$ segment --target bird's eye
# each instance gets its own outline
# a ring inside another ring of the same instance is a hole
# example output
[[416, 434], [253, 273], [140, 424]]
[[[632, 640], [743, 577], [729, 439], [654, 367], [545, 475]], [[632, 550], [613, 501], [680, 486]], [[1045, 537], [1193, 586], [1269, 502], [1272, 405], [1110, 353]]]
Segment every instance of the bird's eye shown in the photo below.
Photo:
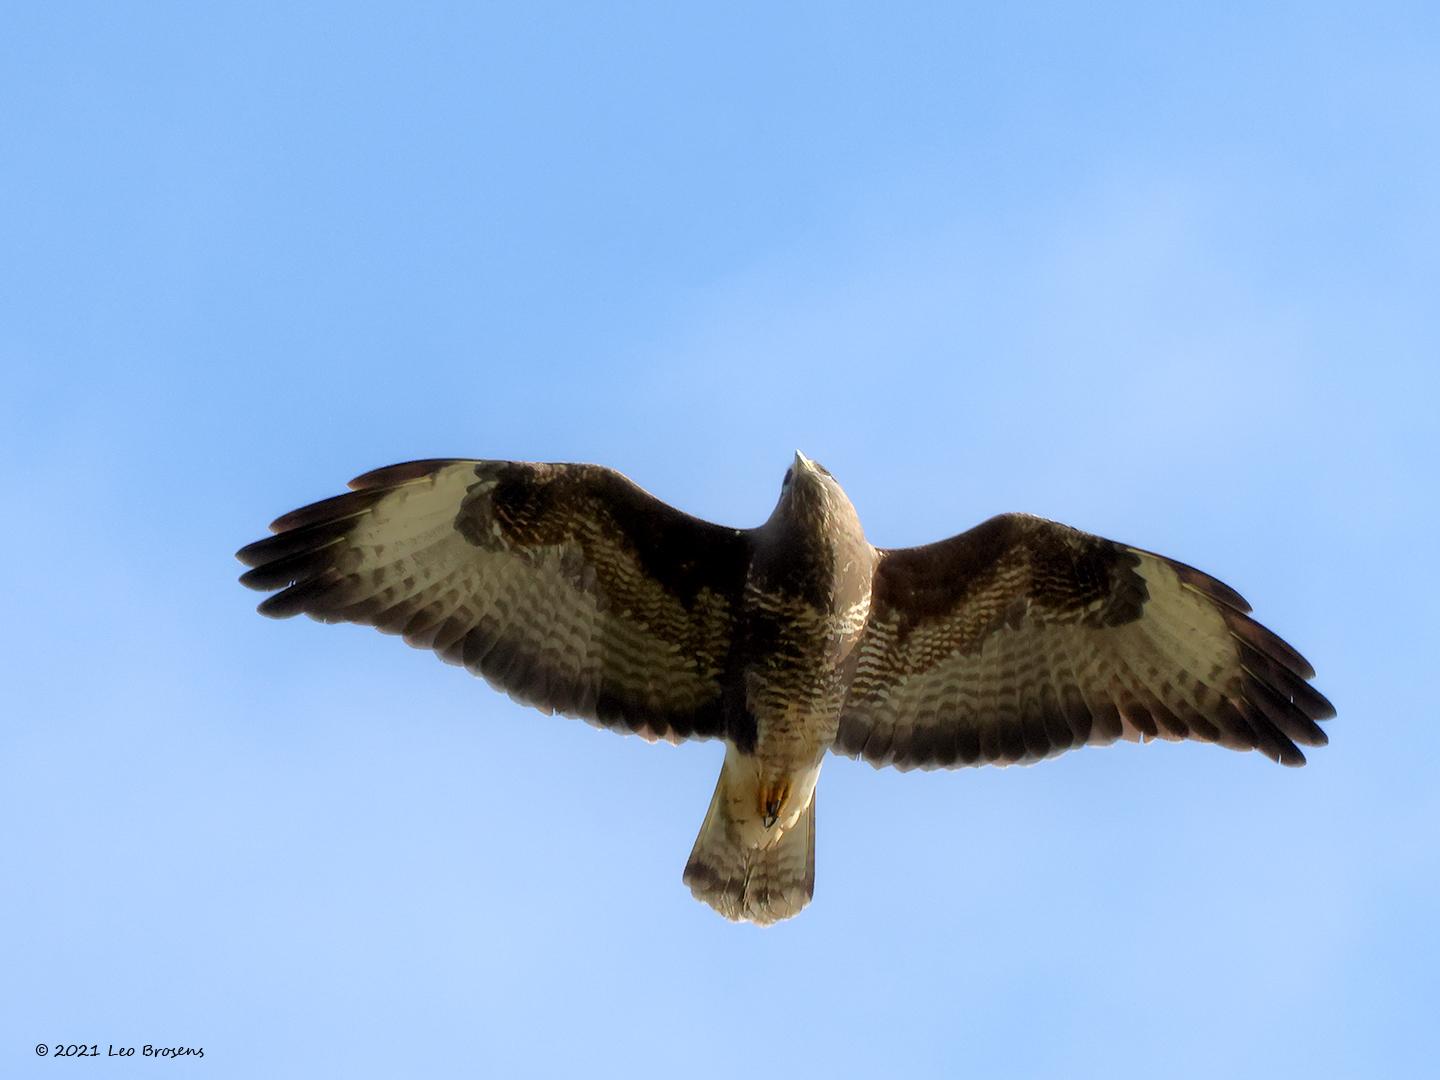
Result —
[[789, 468], [785, 474], [782, 483], [782, 490], [790, 485], [793, 477], [793, 468]]

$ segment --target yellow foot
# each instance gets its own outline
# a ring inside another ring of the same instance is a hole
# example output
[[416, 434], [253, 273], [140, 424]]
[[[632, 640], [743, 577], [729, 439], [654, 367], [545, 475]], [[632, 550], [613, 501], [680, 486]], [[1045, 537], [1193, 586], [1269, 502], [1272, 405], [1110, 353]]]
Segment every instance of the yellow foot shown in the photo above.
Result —
[[772, 828], [780, 817], [790, 796], [791, 786], [788, 777], [771, 782], [762, 782], [758, 787], [758, 808], [765, 828]]

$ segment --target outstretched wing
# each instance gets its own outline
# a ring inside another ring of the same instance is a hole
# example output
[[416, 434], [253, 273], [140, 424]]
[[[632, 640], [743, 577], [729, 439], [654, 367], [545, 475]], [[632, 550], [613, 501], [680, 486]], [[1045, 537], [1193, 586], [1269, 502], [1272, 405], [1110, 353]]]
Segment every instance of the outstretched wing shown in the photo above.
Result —
[[252, 588], [278, 591], [258, 606], [261, 613], [281, 618], [303, 613], [321, 621], [368, 624], [466, 667], [523, 703], [654, 738], [710, 737], [726, 730], [722, 686], [731, 652], [733, 615], [750, 555], [747, 534], [692, 518], [659, 501], [613, 470], [589, 465], [440, 460], [389, 466], [351, 481], [352, 492], [285, 514], [270, 526], [276, 535], [242, 548], [236, 556], [252, 568], [240, 580]]
[[857, 651], [856, 668], [834, 747], [838, 752], [901, 769], [1032, 762], [1082, 745], [1154, 738], [1207, 740], [1236, 749], [1257, 749], [1287, 766], [1305, 763], [1296, 743], [1318, 747], [1328, 740], [1315, 721], [1335, 715], [1330, 703], [1307, 683], [1315, 671], [1294, 649], [1244, 614], [1251, 608], [1235, 591], [1189, 566], [1030, 515], [1000, 515], [959, 536], [932, 545], [882, 552], [874, 584], [870, 619]]

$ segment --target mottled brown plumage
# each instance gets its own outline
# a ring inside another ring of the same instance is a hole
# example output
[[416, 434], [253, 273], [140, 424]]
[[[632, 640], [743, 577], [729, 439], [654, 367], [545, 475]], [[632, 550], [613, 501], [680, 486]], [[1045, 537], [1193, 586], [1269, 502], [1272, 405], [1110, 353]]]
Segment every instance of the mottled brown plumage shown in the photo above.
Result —
[[653, 498], [618, 473], [598, 466], [455, 460], [420, 461], [378, 470], [352, 481], [352, 492], [288, 513], [271, 525], [275, 535], [240, 549], [245, 585], [274, 593], [259, 606], [263, 614], [369, 624], [470, 669], [523, 703], [652, 739], [723, 738], [725, 764], [684, 876], [694, 893], [729, 918], [768, 923], [796, 914], [814, 894], [815, 782], [827, 750], [902, 769], [1033, 762], [1071, 748], [1126, 739], [1195, 739], [1260, 751], [1284, 764], [1304, 764], [1300, 746], [1326, 743], [1318, 723], [1335, 711], [1309, 683], [1314, 670], [1295, 650], [1248, 617], [1249, 605], [1233, 590], [1190, 566], [1028, 515], [1005, 514], [951, 539], [915, 549], [871, 548], [848, 498], [825, 469], [797, 455], [771, 519], [754, 530], [729, 529], [690, 517]]
[[837, 750], [876, 764], [926, 768], [1033, 761], [1082, 745], [1154, 738], [1210, 740], [1235, 749], [1257, 749], [1283, 764], [1300, 765], [1306, 760], [1295, 744], [1324, 745], [1326, 737], [1315, 721], [1333, 716], [1331, 705], [1307, 684], [1314, 669], [1292, 648], [1247, 616], [1250, 607], [1237, 592], [1192, 567], [1028, 515], [1011, 514], [993, 518], [969, 532], [934, 545], [881, 553], [869, 622], [843, 714]]

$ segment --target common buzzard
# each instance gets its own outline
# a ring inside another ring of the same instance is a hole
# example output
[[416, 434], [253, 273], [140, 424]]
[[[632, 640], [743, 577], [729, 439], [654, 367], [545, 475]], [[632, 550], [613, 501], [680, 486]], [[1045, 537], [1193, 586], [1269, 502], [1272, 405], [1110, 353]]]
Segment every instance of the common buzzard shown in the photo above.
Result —
[[1259, 751], [1285, 765], [1305, 763], [1297, 744], [1320, 747], [1328, 740], [1316, 721], [1335, 715], [1331, 704], [1308, 684], [1314, 670], [1295, 650], [1248, 616], [1249, 604], [1227, 585], [1182, 563], [1026, 514], [1004, 514], [938, 544], [879, 550], [867, 543], [851, 501], [826, 469], [797, 453], [770, 519], [754, 530], [729, 529], [688, 516], [656, 499], [614, 470], [592, 465], [432, 459], [387, 467], [352, 480], [351, 492], [288, 513], [271, 524], [274, 535], [240, 549], [244, 585], [274, 593], [258, 606], [262, 614], [371, 625], [464, 666], [520, 702], [654, 740], [724, 739], [727, 751], [714, 795], [683, 876], [693, 893], [727, 918], [767, 924], [796, 915], [814, 895], [815, 784], [827, 750], [902, 769], [1031, 763], [1086, 744], [1190, 738]]

